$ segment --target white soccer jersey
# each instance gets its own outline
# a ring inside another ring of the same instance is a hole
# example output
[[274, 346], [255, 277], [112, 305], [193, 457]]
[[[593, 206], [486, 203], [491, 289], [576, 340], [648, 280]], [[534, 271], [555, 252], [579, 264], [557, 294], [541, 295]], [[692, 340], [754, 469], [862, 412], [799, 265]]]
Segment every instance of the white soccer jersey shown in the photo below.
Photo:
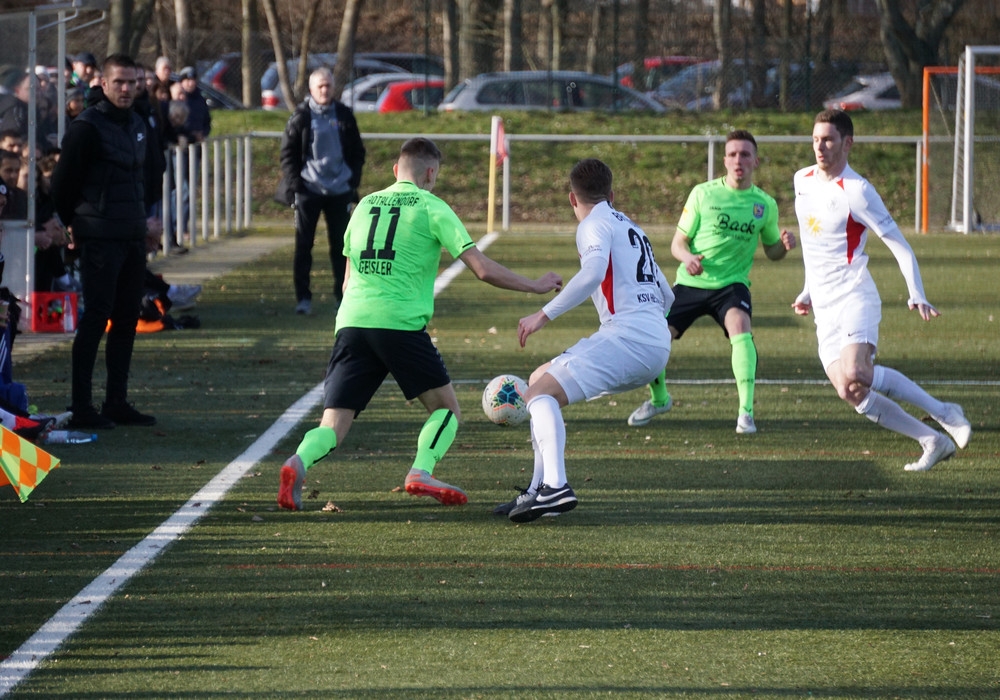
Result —
[[598, 203], [577, 227], [576, 240], [582, 268], [554, 299], [542, 308], [551, 320], [577, 306], [590, 295], [598, 312], [602, 330], [610, 330], [622, 337], [644, 343], [668, 346], [670, 338], [665, 316], [675, 298], [655, 261], [650, 241], [640, 227], [606, 202]]
[[848, 166], [835, 180], [829, 181], [820, 176], [816, 165], [799, 170], [794, 176], [795, 208], [800, 230], [800, 242], [806, 274], [806, 298], [799, 297], [817, 307], [830, 307], [852, 293], [861, 292], [875, 302], [879, 301], [878, 291], [867, 268], [868, 255], [864, 252], [869, 229], [883, 240], [894, 256], [906, 281], [911, 303], [927, 303], [916, 259], [910, 246], [873, 186]]

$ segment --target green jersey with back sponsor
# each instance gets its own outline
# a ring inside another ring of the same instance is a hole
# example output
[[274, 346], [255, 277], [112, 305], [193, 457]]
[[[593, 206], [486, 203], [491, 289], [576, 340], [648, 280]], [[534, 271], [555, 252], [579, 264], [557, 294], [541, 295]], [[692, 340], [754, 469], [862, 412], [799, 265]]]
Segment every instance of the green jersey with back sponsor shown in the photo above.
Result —
[[434, 194], [402, 180], [387, 188], [364, 197], [354, 211], [345, 234], [343, 252], [349, 264], [349, 279], [337, 317], [337, 330], [346, 327], [379, 328], [398, 330], [422, 330], [433, 314], [434, 286], [443, 247], [455, 258], [475, 245], [465, 227], [451, 208]]
[[690, 239], [690, 249], [693, 254], [705, 256], [702, 260], [703, 271], [701, 275], [691, 276], [681, 263], [674, 283], [702, 289], [718, 289], [736, 283], [742, 283], [750, 287], [749, 274], [759, 240], [767, 247], [780, 241], [776, 201], [756, 185], [744, 190], [727, 187], [724, 177], [700, 184], [693, 188], [684, 207], [677, 229]]

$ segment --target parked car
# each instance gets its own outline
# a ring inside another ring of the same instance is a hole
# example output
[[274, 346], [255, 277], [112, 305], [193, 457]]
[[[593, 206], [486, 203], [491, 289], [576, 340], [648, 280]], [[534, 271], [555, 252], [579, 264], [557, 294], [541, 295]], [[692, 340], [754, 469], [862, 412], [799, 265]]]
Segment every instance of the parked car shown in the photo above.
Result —
[[[286, 109], [278, 82], [277, 62], [272, 62], [261, 78], [261, 100], [262, 106], [265, 110]], [[382, 72], [407, 73], [403, 69], [395, 65], [355, 55], [353, 63], [352, 80], [369, 74]], [[334, 67], [337, 59], [337, 53], [316, 53], [310, 55], [307, 61], [307, 67], [310, 72], [321, 66]], [[287, 60], [289, 79], [293, 83], [296, 77], [299, 63], [298, 59]]]
[[665, 111], [661, 105], [641, 93], [617, 84], [607, 76], [571, 71], [514, 71], [516, 72], [480, 74], [459, 84], [448, 93], [439, 107], [441, 111], [546, 110], [586, 111], [591, 110], [618, 111], [650, 111], [659, 113]]
[[340, 97], [340, 101], [352, 108], [355, 112], [376, 111], [376, 104], [379, 98], [391, 83], [416, 79], [423, 79], [423, 77], [410, 73], [394, 73], [375, 73], [360, 77], [345, 88]]
[[381, 52], [363, 52], [355, 54], [357, 58], [362, 58], [390, 63], [416, 75], [443, 76], [445, 72], [443, 58], [437, 55], [417, 53]]
[[[222, 55], [218, 59], [209, 62], [204, 68], [198, 66], [198, 74], [204, 82], [208, 83], [218, 90], [238, 98], [242, 98], [242, 79], [241, 52], [231, 52]], [[263, 49], [258, 56], [259, 64], [267, 64], [274, 61], [273, 51]]]
[[866, 109], [874, 110], [889, 109], [898, 109], [902, 107], [901, 96], [891, 73], [886, 72], [870, 75], [858, 75], [840, 90], [823, 103], [826, 109], [841, 109], [847, 111]]
[[635, 62], [624, 63], [617, 68], [616, 75], [622, 85], [644, 92], [649, 92], [684, 68], [705, 61], [697, 57], [681, 55], [646, 57], [643, 61], [644, 74], [641, 85], [635, 85], [633, 77], [635, 69]]
[[421, 77], [417, 79], [390, 83], [378, 99], [374, 111], [381, 113], [409, 111], [416, 109], [423, 109], [426, 103], [428, 107], [436, 109], [444, 97], [444, 80], [437, 78], [427, 80]]
[[[671, 78], [660, 84], [650, 95], [669, 109], [694, 110], [704, 110], [712, 108], [716, 80], [721, 68], [721, 61], [713, 60], [692, 65], [682, 69]], [[730, 63], [737, 83], [726, 99], [726, 106], [733, 107], [745, 106], [749, 101], [751, 86], [749, 76], [745, 74], [742, 60], [736, 59]]]

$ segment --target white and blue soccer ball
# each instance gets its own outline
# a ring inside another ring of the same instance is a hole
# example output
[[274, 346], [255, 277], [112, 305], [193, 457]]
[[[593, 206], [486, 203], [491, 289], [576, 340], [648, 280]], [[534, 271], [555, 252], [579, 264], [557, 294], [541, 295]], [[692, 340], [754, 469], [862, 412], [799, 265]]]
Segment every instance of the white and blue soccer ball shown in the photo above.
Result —
[[528, 388], [527, 383], [521, 378], [511, 374], [502, 374], [491, 380], [486, 387], [482, 396], [482, 407], [488, 419], [496, 425], [517, 425], [525, 421], [528, 416], [525, 396]]

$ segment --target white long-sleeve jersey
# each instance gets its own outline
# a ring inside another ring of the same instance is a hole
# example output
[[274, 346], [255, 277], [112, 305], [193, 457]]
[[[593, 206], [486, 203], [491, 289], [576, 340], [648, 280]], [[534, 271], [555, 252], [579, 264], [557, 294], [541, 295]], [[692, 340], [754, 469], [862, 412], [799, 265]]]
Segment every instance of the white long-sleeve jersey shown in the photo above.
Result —
[[875, 188], [848, 165], [836, 180], [828, 181], [817, 174], [818, 166], [810, 166], [799, 171], [794, 175], [795, 208], [800, 230], [800, 240], [806, 276], [804, 290], [797, 300], [821, 307], [831, 307], [853, 292], [860, 291], [878, 301], [878, 291], [867, 268], [868, 256], [865, 252], [868, 230], [872, 231], [883, 240], [896, 259], [907, 286], [910, 304], [927, 303], [915, 255]]
[[598, 312], [602, 329], [611, 330], [621, 337], [648, 344], [667, 345], [670, 338], [665, 316], [675, 297], [655, 261], [650, 242], [641, 228], [606, 202], [598, 203], [577, 227], [576, 240], [582, 268], [543, 309], [548, 319], [554, 319], [591, 297]]

